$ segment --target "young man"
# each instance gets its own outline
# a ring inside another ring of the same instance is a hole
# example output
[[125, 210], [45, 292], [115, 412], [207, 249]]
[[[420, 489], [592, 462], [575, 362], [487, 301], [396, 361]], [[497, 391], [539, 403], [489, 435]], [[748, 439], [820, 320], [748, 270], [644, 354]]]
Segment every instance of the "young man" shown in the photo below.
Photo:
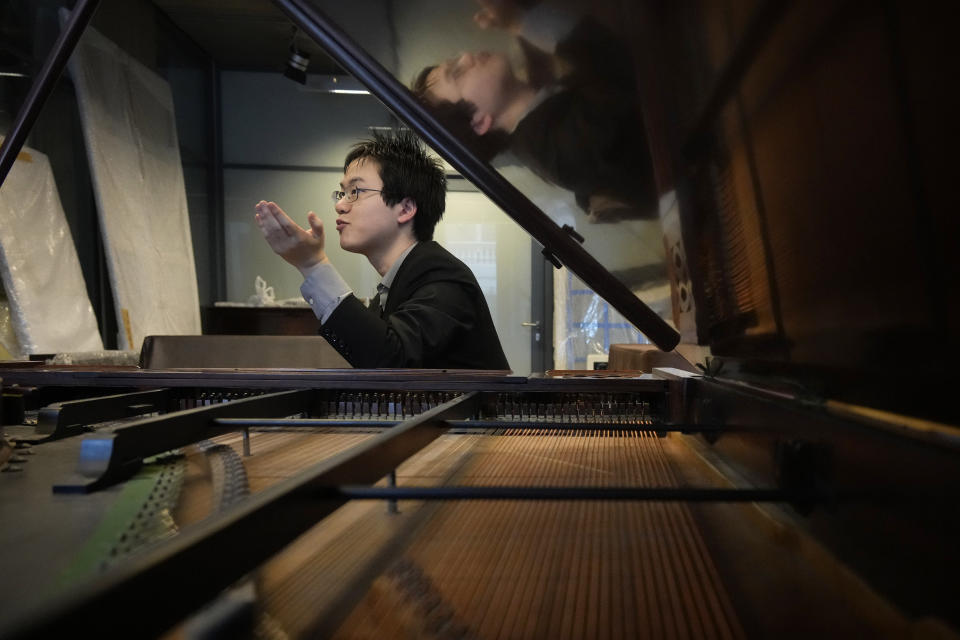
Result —
[[440, 162], [430, 156], [418, 139], [408, 132], [375, 136], [354, 146], [346, 158], [340, 188], [333, 193], [337, 215], [336, 228], [343, 250], [364, 254], [383, 279], [369, 309], [358, 300], [330, 262], [324, 250], [325, 234], [322, 222], [312, 211], [308, 216], [310, 230], [302, 229], [274, 203], [261, 201], [256, 207], [256, 221], [270, 247], [304, 276], [301, 292], [322, 324], [320, 332], [354, 367], [509, 369], [481, 289], [469, 268], [433, 240], [433, 231], [445, 208], [446, 182]]
[[505, 55], [495, 52], [466, 53], [421, 71], [411, 89], [440, 120], [483, 159], [487, 160], [507, 149], [543, 179], [571, 191], [592, 222], [612, 222], [627, 218], [658, 218], [652, 167], [635, 87], [636, 80], [629, 50], [607, 29], [593, 18], [569, 15], [546, 3], [502, 2], [479, 2], [483, 8], [475, 18], [480, 26], [496, 26], [517, 36], [527, 56], [527, 78], [520, 79]]

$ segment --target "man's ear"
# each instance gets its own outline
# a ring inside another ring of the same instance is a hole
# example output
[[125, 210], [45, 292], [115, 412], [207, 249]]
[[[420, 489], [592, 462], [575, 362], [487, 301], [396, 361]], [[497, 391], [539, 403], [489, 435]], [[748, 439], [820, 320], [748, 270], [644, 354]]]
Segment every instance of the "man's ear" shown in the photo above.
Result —
[[492, 117], [487, 113], [483, 113], [476, 111], [471, 120], [471, 127], [476, 135], [481, 136], [488, 132], [493, 122]]
[[411, 197], [406, 197], [398, 203], [398, 211], [397, 220], [399, 224], [403, 224], [412, 220], [417, 211], [417, 206], [415, 201]]

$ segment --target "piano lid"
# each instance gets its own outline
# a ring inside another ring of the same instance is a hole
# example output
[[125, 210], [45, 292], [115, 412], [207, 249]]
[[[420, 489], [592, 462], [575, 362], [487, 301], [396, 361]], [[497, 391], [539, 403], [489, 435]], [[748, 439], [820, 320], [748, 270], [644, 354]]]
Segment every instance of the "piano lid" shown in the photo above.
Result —
[[[609, 27], [579, 7], [545, 3], [482, 2], [457, 14], [447, 2], [419, 2], [394, 12], [394, 43], [389, 47], [367, 33], [363, 21], [337, 24], [325, 13], [327, 3], [302, 0], [276, 0], [289, 17], [437, 151], [458, 172], [471, 181], [543, 246], [544, 255], [557, 266], [566, 265], [660, 348], [669, 351], [680, 341], [673, 328], [658, 202], [638, 96], [632, 52]], [[649, 308], [640, 298], [659, 301], [667, 321]], [[450, 29], [467, 37], [476, 50], [464, 51], [464, 39], [449, 37]], [[367, 50], [382, 51], [384, 59], [373, 57]], [[412, 78], [407, 88], [400, 78]]]
[[[475, 1], [458, 17], [450, 2], [424, 0], [395, 7], [393, 43], [371, 42], [362, 20], [335, 24], [323, 12], [333, 4], [305, 0], [276, 0], [276, 4], [464, 175], [663, 349], [672, 347], [677, 337], [636, 297], [669, 280], [673, 322], [686, 341], [709, 345], [725, 362], [725, 374], [774, 380], [783, 375], [802, 393], [935, 416], [949, 411], [935, 383], [917, 381], [916, 371], [946, 374], [958, 353], [958, 297], [957, 218], [949, 204], [949, 160], [941, 140], [960, 104], [945, 92], [949, 16], [901, 2], [887, 4], [759, 2], [734, 3]], [[937, 401], [918, 409], [914, 392]], [[376, 60], [364, 48], [390, 53]]]
[[[917, 409], [914, 392], [937, 396], [914, 372], [946, 375], [957, 356], [960, 273], [955, 245], [960, 229], [952, 205], [954, 118], [960, 106], [949, 88], [950, 17], [946, 8], [916, 8], [910, 3], [799, 3], [775, 0], [720, 3], [704, 0], [685, 3], [547, 0], [375, 3], [387, 15], [365, 20], [366, 5], [300, 0], [275, 0], [275, 4], [424, 139], [562, 262], [664, 349], [675, 345], [678, 335], [642, 302], [665, 281], [670, 282], [671, 310], [665, 314], [687, 342], [705, 344], [725, 360], [725, 373], [810, 379], [812, 395], [941, 416], [950, 410]], [[496, 112], [504, 83], [525, 100], [519, 112]], [[464, 78], [500, 79], [468, 96]], [[495, 132], [503, 130], [489, 163], [476, 141], [496, 142]], [[479, 107], [464, 120], [464, 104], [443, 98], [443, 92]], [[439, 84], [435, 65], [460, 83]], [[420, 99], [408, 89], [420, 77]], [[96, 2], [78, 0], [78, 10]]]
[[[672, 317], [657, 197], [640, 108], [632, 52], [607, 22], [572, 5], [524, 2], [459, 3], [460, 15], [446, 2], [415, 2], [392, 8], [387, 18], [332, 21], [323, 9], [341, 17], [346, 13], [342, 3], [277, 0], [277, 4], [289, 17], [452, 165], [542, 244], [545, 256], [557, 266], [566, 265], [660, 348], [669, 351], [680, 341]], [[97, 2], [79, 1], [67, 28], [47, 66], [55, 77]], [[471, 34], [477, 50], [456, 57], [464, 42], [448, 36], [451, 30]], [[418, 76], [422, 83], [415, 97], [398, 78]], [[11, 147], [20, 147], [30, 122], [15, 128]], [[663, 317], [650, 309], [640, 298], [656, 303]], [[378, 12], [388, 11], [389, 3], [376, 4]], [[467, 92], [449, 101], [451, 90]], [[485, 13], [473, 19], [474, 7]], [[0, 158], [1, 170], [10, 158]]]

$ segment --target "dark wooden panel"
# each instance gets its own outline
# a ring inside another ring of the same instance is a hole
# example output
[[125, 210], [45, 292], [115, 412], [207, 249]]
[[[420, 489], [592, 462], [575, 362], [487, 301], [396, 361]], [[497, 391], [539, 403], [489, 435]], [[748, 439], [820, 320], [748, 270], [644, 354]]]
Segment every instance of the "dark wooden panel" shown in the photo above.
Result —
[[203, 329], [205, 334], [254, 335], [318, 335], [319, 323], [310, 308], [270, 307], [249, 308], [239, 307], [205, 307], [203, 311]]

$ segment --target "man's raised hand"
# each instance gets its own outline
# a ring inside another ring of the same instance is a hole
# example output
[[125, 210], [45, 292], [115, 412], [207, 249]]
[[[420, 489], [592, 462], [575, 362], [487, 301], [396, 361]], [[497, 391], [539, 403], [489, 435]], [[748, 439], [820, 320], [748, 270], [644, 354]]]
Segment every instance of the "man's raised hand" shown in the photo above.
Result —
[[516, 0], [476, 0], [481, 8], [473, 16], [474, 22], [482, 29], [500, 29], [519, 36], [524, 10], [521, 3]]
[[286, 261], [297, 268], [303, 273], [315, 265], [328, 260], [324, 250], [324, 232], [322, 223], [314, 211], [308, 214], [309, 231], [296, 224], [275, 202], [260, 201], [256, 206], [255, 218], [258, 226], [271, 248]]

